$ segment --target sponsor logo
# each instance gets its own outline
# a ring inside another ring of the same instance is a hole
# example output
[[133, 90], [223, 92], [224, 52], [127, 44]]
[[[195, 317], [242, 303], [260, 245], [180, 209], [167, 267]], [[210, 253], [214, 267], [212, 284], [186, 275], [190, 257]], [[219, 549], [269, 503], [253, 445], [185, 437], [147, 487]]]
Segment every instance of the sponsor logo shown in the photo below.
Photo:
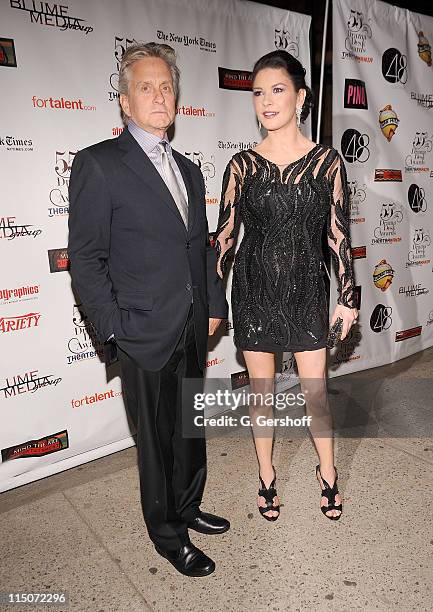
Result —
[[7, 67], [17, 67], [16, 55], [15, 51], [14, 40], [7, 38], [0, 38], [0, 66]]
[[208, 111], [205, 107], [194, 107], [191, 105], [187, 106], [183, 105], [176, 108], [176, 114], [178, 115], [185, 116], [202, 117], [206, 118], [211, 117], [215, 117], [215, 112]]
[[382, 203], [379, 218], [379, 224], [374, 230], [374, 238], [372, 238], [371, 244], [389, 244], [401, 242], [401, 236], [397, 234], [398, 226], [403, 221], [403, 207], [392, 201]]
[[220, 67], [218, 67], [219, 83], [219, 88], [230, 90], [251, 91], [252, 87], [252, 72], [243, 70], [236, 70]]
[[165, 32], [161, 30], [157, 30], [156, 35], [158, 40], [168, 43], [177, 43], [187, 47], [196, 47], [203, 51], [216, 53], [217, 46], [215, 42], [208, 40], [203, 37], [186, 35], [181, 33]]
[[78, 399], [71, 399], [71, 405], [74, 409], [82, 407], [84, 405], [88, 405], [99, 402], [116, 397], [121, 396], [123, 391], [113, 391], [113, 389], [100, 393], [96, 392], [92, 395], [87, 395], [82, 398]]
[[428, 318], [426, 322], [426, 326], [432, 325], [433, 323], [433, 310], [429, 312]]
[[382, 56], [382, 76], [390, 83], [399, 83], [405, 84], [408, 78], [407, 63], [407, 56], [403, 54], [396, 48], [390, 48], [385, 50]]
[[299, 37], [292, 35], [290, 31], [284, 29], [284, 28], [274, 28], [274, 45], [276, 49], [282, 49], [288, 52], [298, 59], [299, 55]]
[[20, 331], [24, 329], [28, 329], [32, 327], [36, 327], [38, 326], [41, 315], [40, 313], [29, 313], [13, 317], [0, 317], [0, 333], [7, 333], [15, 331]]
[[366, 22], [362, 12], [351, 9], [348, 17], [347, 26], [347, 35], [345, 41], [345, 47], [346, 51], [342, 51], [342, 59], [350, 59], [358, 62], [373, 63], [373, 57], [365, 55], [367, 51], [367, 41], [372, 38], [372, 31], [370, 25]]
[[10, 288], [0, 289], [0, 305], [8, 303], [14, 303], [20, 301], [25, 301], [32, 300], [37, 298], [40, 290], [40, 285], [28, 285], [16, 288], [8, 289]]
[[375, 286], [384, 292], [389, 288], [392, 283], [395, 273], [394, 269], [391, 266], [384, 258], [375, 266], [373, 273], [373, 281]]
[[422, 330], [422, 326], [420, 325], [405, 330], [397, 331], [395, 337], [395, 342], [399, 342], [407, 339], [416, 337], [421, 335]]
[[357, 259], [366, 258], [366, 246], [360, 246], [356, 247], [352, 247], [351, 250], [352, 257], [353, 259]]
[[7, 151], [33, 151], [33, 143], [32, 139], [27, 139], [17, 138], [10, 136], [0, 137], [0, 147], [5, 147]]
[[112, 128], [112, 134], [114, 137], [118, 137], [124, 130], [126, 128], [122, 127], [117, 127], [117, 126]]
[[429, 293], [429, 289], [421, 285], [421, 282], [416, 284], [411, 284], [404, 286], [399, 286], [399, 294], [403, 294], [407, 297], [417, 297], [420, 295], [425, 295]]
[[361, 109], [368, 110], [368, 103], [365, 82], [355, 79], [345, 79], [344, 102], [344, 108]]
[[432, 66], [431, 46], [428, 40], [425, 36], [423, 31], [418, 31], [418, 41], [417, 46], [420, 59], [426, 63], [428, 67]]
[[82, 99], [78, 99], [72, 100], [62, 97], [58, 99], [52, 97], [46, 98], [39, 98], [34, 95], [32, 97], [32, 103], [34, 108], [54, 109], [57, 110], [61, 109], [66, 110], [96, 111], [96, 105], [88, 105], [84, 104]]
[[411, 98], [412, 100], [416, 100], [419, 107], [420, 106], [429, 109], [433, 109], [433, 94], [431, 93], [423, 93], [411, 92]]
[[73, 308], [72, 321], [74, 329], [74, 335], [68, 340], [67, 347], [68, 348], [67, 361], [69, 365], [75, 362], [95, 358], [96, 356], [103, 357], [103, 348], [98, 339], [95, 331], [87, 316], [82, 309], [81, 305], [74, 304]]
[[225, 362], [225, 358], [219, 358], [217, 357], [206, 361], [205, 363], [205, 367], [208, 368], [212, 367], [216, 365], [219, 365]]
[[16, 224], [16, 216], [9, 216], [7, 217], [0, 217], [0, 239], [4, 239], [11, 240], [18, 238], [27, 237], [31, 237], [36, 238], [42, 234], [42, 230], [37, 228], [30, 224]]
[[24, 11], [29, 14], [30, 23], [55, 27], [63, 31], [72, 30], [79, 31], [87, 35], [93, 31], [93, 27], [88, 25], [85, 19], [69, 15], [69, 9], [68, 5], [55, 3], [39, 0], [10, 0], [10, 8]]
[[412, 150], [405, 160], [405, 172], [429, 172], [429, 168], [425, 166], [426, 160], [425, 161], [426, 155], [432, 151], [432, 140], [428, 136], [428, 131], [417, 131], [415, 134], [412, 145]]
[[411, 184], [408, 189], [408, 195], [407, 193], [408, 201], [409, 205], [412, 211], [416, 213], [422, 213], [426, 212], [427, 208], [427, 201], [425, 196], [425, 192], [424, 188], [420, 187], [416, 184]]
[[431, 244], [431, 239], [429, 234], [429, 230], [421, 227], [413, 229], [412, 249], [408, 253], [408, 259], [406, 263], [406, 268], [413, 266], [419, 266], [429, 264], [431, 260], [427, 257], [426, 250]]
[[362, 134], [355, 129], [349, 128], [343, 134], [341, 140], [341, 151], [346, 161], [350, 163], [365, 163], [370, 158], [370, 151], [368, 147], [370, 140], [368, 134]]
[[238, 372], [234, 373], [231, 374], [231, 380], [232, 390], [235, 390], [249, 385], [250, 381], [249, 380], [248, 370]]
[[6, 378], [0, 391], [5, 399], [6, 399], [27, 393], [34, 393], [39, 390], [45, 388], [58, 385], [62, 381], [62, 377], [55, 378], [53, 374], [44, 375], [40, 375], [39, 370], [35, 370], [12, 376]]
[[68, 434], [67, 430], [63, 430], [63, 431], [43, 437], [43, 438], [32, 440], [7, 448], [1, 450], [2, 460], [3, 462], [15, 459], [29, 457], [38, 457], [43, 456], [65, 449], [69, 448]]
[[224, 150], [241, 150], [253, 148], [257, 146], [258, 142], [256, 141], [245, 142], [241, 141], [226, 141], [218, 140], [218, 148]]
[[386, 306], [382, 304], [378, 304], [372, 312], [370, 319], [370, 326], [373, 332], [378, 333], [385, 331], [389, 329], [392, 323], [392, 306]]
[[69, 198], [68, 191], [70, 175], [73, 160], [76, 154], [76, 151], [56, 151], [54, 170], [55, 170], [55, 185], [50, 191], [49, 196], [49, 200], [52, 206], [48, 207], [48, 213], [49, 217], [65, 216], [69, 214]]
[[375, 173], [374, 180], [376, 182], [402, 182], [402, 171], [397, 169], [375, 169]]
[[48, 250], [48, 256], [50, 269], [50, 273], [65, 271], [69, 270], [70, 264], [68, 253], [66, 247], [61, 249], [56, 249]]
[[[136, 39], [125, 37], [120, 37], [116, 35], [114, 38], [114, 56], [116, 68], [116, 71], [110, 75], [109, 81], [110, 83], [111, 89], [108, 93], [108, 97], [109, 101], [113, 101], [119, 99], [118, 87], [119, 73], [121, 61], [126, 50], [130, 46], [137, 43]], [[117, 133], [112, 135], [118, 135]]]
[[205, 155], [200, 151], [195, 152], [184, 152], [184, 155], [199, 167], [203, 176], [205, 182], [206, 190], [206, 194], [209, 194], [209, 181], [215, 177], [215, 156], [210, 154], [209, 158], [205, 158]]
[[360, 205], [365, 201], [366, 197], [366, 185], [364, 184], [360, 186], [356, 180], [352, 181], [348, 181], [349, 193], [350, 217], [350, 223], [357, 224], [365, 222], [365, 217], [360, 216]]
[[391, 105], [386, 105], [379, 113], [379, 117], [378, 121], [383, 135], [384, 135], [388, 142], [392, 142], [391, 141], [397, 129], [400, 120], [397, 116], [396, 112], [393, 110]]

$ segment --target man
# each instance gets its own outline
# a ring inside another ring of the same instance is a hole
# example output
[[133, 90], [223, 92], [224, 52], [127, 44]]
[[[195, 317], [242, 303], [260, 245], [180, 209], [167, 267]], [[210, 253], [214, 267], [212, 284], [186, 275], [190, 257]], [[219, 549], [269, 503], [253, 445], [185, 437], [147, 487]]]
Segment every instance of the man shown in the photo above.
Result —
[[206, 356], [208, 331], [212, 335], [222, 319], [228, 316], [224, 290], [216, 273], [215, 252], [209, 243], [203, 178], [198, 167], [169, 146], [166, 131], [174, 122], [179, 75], [173, 48], [151, 43], [131, 46], [124, 54], [119, 73], [120, 104], [127, 127], [119, 138], [101, 142], [79, 152], [74, 159], [70, 182], [69, 252], [72, 279], [89, 317], [106, 347], [109, 362], [119, 357], [126, 407], [136, 427], [142, 509], [149, 535], [158, 553], [168, 559], [179, 572], [189, 576], [203, 576], [214, 572], [215, 563], [189, 541], [188, 528], [204, 533], [222, 533], [230, 528], [228, 520], [199, 511], [206, 477], [205, 439], [187, 439], [182, 436], [182, 382], [187, 378], [201, 379]]

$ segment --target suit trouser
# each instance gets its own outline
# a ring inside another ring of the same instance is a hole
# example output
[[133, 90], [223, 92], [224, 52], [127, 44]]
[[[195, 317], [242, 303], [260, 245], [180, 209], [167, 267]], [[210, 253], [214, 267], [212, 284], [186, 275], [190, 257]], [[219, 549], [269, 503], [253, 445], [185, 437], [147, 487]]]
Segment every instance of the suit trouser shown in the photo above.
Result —
[[[122, 350], [118, 350], [125, 404], [137, 431], [137, 448], [142, 510], [150, 538], [157, 545], [168, 550], [177, 548], [189, 542], [187, 522], [195, 517], [199, 510], [206, 479], [206, 444], [203, 438], [183, 438], [182, 433], [182, 383], [185, 378], [202, 379], [203, 373], [199, 366], [195, 342], [192, 305], [181, 338], [167, 364], [159, 371], [154, 372], [142, 369]], [[192, 399], [183, 407], [192, 414]]]

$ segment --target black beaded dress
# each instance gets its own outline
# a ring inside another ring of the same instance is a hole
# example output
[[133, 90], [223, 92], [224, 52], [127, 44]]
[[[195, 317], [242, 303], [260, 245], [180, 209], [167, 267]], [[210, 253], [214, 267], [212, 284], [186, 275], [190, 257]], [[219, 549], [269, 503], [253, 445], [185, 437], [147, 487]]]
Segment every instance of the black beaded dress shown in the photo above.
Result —
[[322, 248], [322, 235], [326, 224], [327, 239], [338, 280], [338, 304], [355, 307], [354, 282], [349, 229], [349, 195], [344, 164], [336, 149], [322, 145], [317, 145], [302, 158], [284, 166], [279, 166], [250, 149], [235, 154], [228, 164], [224, 174], [218, 225], [215, 237], [218, 256], [218, 274], [223, 277], [234, 252], [239, 225], [243, 221], [244, 234], [234, 260], [231, 296], [235, 345], [242, 350], [271, 352], [313, 350], [325, 347], [329, 323], [328, 306]]

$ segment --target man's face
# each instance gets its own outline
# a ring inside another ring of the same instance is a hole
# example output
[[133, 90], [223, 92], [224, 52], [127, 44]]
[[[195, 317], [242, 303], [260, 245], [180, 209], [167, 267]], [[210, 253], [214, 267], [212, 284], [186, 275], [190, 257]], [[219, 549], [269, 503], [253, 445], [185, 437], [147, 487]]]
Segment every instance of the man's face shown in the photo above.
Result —
[[120, 101], [123, 111], [141, 128], [162, 138], [170, 125], [174, 122], [175, 114], [175, 97], [171, 72], [166, 62], [160, 58], [148, 57], [137, 61], [129, 68], [129, 82], [128, 95], [120, 95]]

